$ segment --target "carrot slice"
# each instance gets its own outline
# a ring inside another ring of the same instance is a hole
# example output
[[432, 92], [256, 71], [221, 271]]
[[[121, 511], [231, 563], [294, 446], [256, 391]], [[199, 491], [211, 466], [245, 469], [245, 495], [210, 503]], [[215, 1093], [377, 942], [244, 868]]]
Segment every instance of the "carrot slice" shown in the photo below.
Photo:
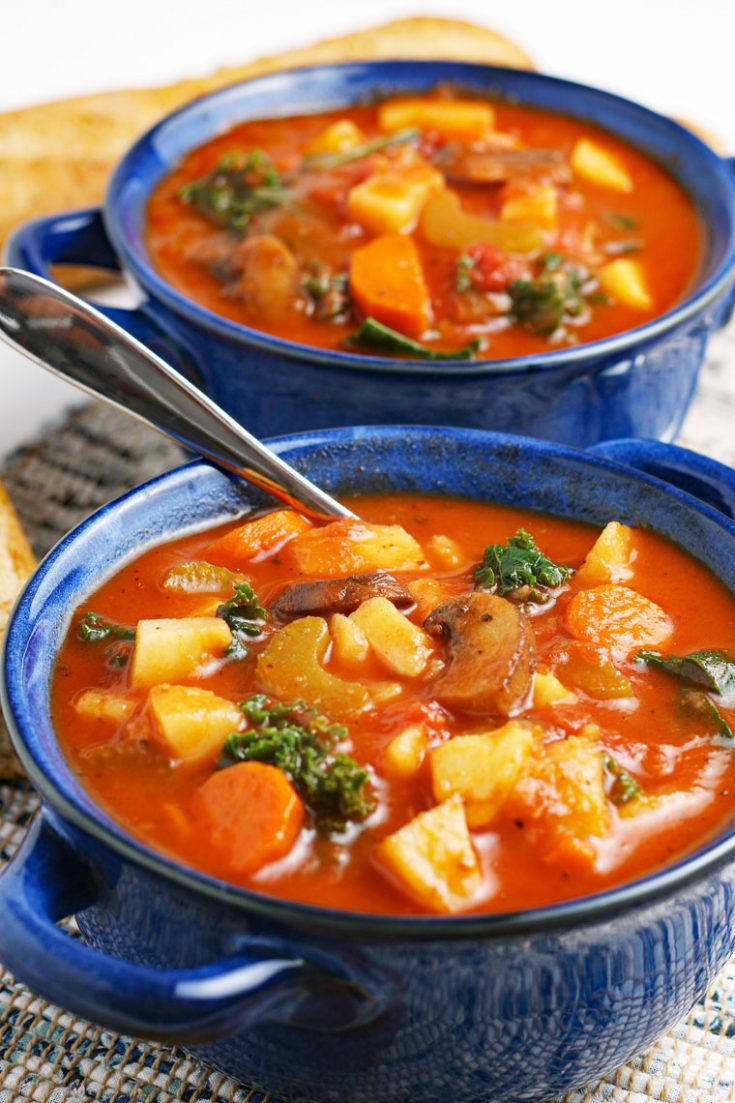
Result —
[[606, 646], [615, 655], [623, 657], [636, 647], [658, 644], [672, 633], [673, 626], [667, 614], [656, 604], [634, 590], [622, 585], [604, 584], [575, 594], [567, 607], [565, 619], [569, 631], [578, 639]]
[[431, 319], [431, 305], [429, 291], [425, 281], [416, 245], [411, 238], [399, 233], [383, 234], [353, 252], [350, 267], [350, 283], [352, 295], [359, 308], [366, 317], [371, 317], [411, 337], [419, 337], [427, 327]]
[[286, 855], [295, 841], [304, 821], [304, 806], [285, 773], [277, 767], [255, 761], [238, 763], [213, 774], [198, 790], [195, 799], [195, 809], [207, 825], [212, 849], [229, 871], [245, 874], [253, 873], [266, 864]]
[[238, 566], [258, 556], [275, 552], [296, 535], [310, 528], [310, 522], [299, 514], [291, 510], [284, 509], [270, 512], [254, 519], [230, 531], [203, 550], [202, 557], [208, 562], [229, 567]]

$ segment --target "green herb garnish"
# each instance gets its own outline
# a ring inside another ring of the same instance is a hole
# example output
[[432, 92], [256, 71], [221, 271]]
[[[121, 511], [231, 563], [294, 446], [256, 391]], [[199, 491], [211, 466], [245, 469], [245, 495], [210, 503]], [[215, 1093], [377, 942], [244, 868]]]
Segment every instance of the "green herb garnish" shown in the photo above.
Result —
[[284, 187], [280, 176], [273, 166], [267, 154], [259, 150], [252, 150], [245, 153], [226, 155], [208, 175], [183, 187], [179, 194], [183, 202], [192, 206], [211, 221], [226, 228], [241, 232], [245, 232], [253, 215], [258, 212], [285, 205], [291, 201], [292, 193], [288, 187]]
[[525, 600], [540, 602], [547, 600], [548, 595], [540, 592], [539, 587], [550, 588], [557, 587], [567, 580], [573, 572], [571, 567], [556, 564], [539, 549], [531, 535], [520, 527], [514, 536], [509, 537], [505, 545], [497, 544], [486, 546], [483, 561], [475, 570], [476, 589], [495, 590], [502, 596], [524, 587], [530, 587], [530, 592]]
[[319, 830], [326, 833], [342, 831], [348, 821], [361, 822], [376, 806], [365, 792], [369, 774], [345, 753], [332, 753], [333, 746], [348, 734], [343, 726], [331, 723], [315, 710], [298, 701], [287, 705], [273, 702], [264, 695], [255, 695], [239, 704], [251, 725], [245, 733], [233, 733], [226, 739], [219, 765], [225, 767], [235, 762], [254, 760], [274, 765], [288, 774], [296, 790], [314, 815]]
[[456, 266], [455, 287], [458, 292], [463, 293], [469, 290], [472, 286], [471, 273], [475, 266], [475, 261], [469, 254], [461, 254], [457, 259]]
[[134, 640], [136, 636], [136, 630], [107, 620], [92, 611], [87, 611], [79, 625], [78, 634], [85, 642], [94, 643], [107, 639], [126, 640]]
[[246, 582], [236, 584], [234, 596], [218, 607], [216, 615], [227, 623], [232, 633], [232, 641], [225, 650], [225, 656], [237, 659], [245, 659], [250, 652], [243, 637], [255, 638], [261, 634], [267, 617], [267, 612], [260, 603], [252, 587]]
[[615, 805], [622, 805], [643, 796], [643, 789], [637, 780], [611, 756], [607, 754], [603, 756], [603, 766], [613, 778], [613, 784], [610, 794], [610, 798]]
[[682, 699], [682, 705], [702, 715], [713, 724], [717, 735], [729, 742], [733, 742], [735, 736], [730, 726], [721, 714], [716, 704], [705, 692], [688, 689]]
[[609, 221], [617, 228], [624, 231], [630, 231], [638, 228], [638, 222], [634, 217], [624, 214], [618, 212], [610, 211], [607, 216]]
[[446, 351], [435, 351], [403, 335], [372, 318], [367, 318], [361, 325], [358, 331], [346, 338], [345, 344], [349, 346], [370, 348], [380, 351], [397, 353], [428, 361], [473, 360], [481, 344], [480, 339], [474, 339], [458, 350]]
[[309, 169], [314, 168], [328, 170], [356, 161], [394, 145], [405, 144], [421, 137], [421, 131], [417, 128], [407, 128], [390, 135], [380, 137], [347, 150], [325, 153], [317, 153], [307, 156], [304, 160], [305, 167]]

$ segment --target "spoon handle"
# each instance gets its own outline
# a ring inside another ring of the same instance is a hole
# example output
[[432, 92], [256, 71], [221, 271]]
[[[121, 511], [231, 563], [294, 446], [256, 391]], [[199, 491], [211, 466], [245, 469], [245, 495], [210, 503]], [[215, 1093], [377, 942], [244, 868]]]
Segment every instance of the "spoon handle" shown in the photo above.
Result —
[[19, 269], [0, 267], [0, 337], [38, 364], [90, 394], [131, 415], [215, 464], [275, 496], [300, 512], [319, 519], [356, 516], [284, 462], [167, 363], [94, 308], [53, 283]]

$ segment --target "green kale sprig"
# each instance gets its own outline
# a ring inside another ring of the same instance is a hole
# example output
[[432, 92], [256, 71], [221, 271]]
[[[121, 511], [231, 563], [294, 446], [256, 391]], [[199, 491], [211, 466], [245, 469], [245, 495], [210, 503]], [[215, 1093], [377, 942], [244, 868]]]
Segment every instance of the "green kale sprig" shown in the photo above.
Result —
[[474, 360], [481, 345], [480, 339], [475, 338], [459, 349], [448, 351], [435, 350], [409, 338], [369, 316], [362, 323], [357, 331], [346, 338], [344, 344], [349, 347], [357, 347], [371, 349], [379, 352], [392, 353], [428, 361]]
[[614, 804], [619, 805], [625, 804], [643, 796], [643, 789], [637, 780], [609, 754], [604, 754], [603, 759], [604, 768], [611, 776], [613, 781], [610, 793], [610, 798]]
[[259, 150], [252, 150], [242, 154], [229, 154], [223, 157], [212, 171], [201, 179], [185, 185], [179, 193], [182, 201], [193, 207], [215, 224], [241, 233], [245, 232], [252, 217], [258, 212], [286, 205], [292, 201], [292, 192], [283, 182], [267, 154]]
[[239, 704], [251, 725], [246, 732], [230, 734], [225, 743], [219, 765], [225, 767], [239, 761], [258, 761], [273, 765], [287, 773], [294, 787], [314, 815], [317, 828], [324, 833], [343, 831], [348, 821], [361, 822], [376, 806], [366, 791], [369, 774], [345, 753], [332, 753], [333, 746], [346, 736], [346, 729], [340, 725], [332, 724], [323, 716], [299, 701], [288, 704], [273, 702], [264, 695], [254, 695]]
[[518, 591], [525, 600], [540, 603], [546, 601], [549, 596], [541, 591], [562, 585], [573, 573], [572, 568], [565, 565], [556, 564], [539, 549], [531, 535], [520, 527], [514, 536], [508, 538], [505, 545], [499, 544], [488, 545], [485, 549], [482, 563], [475, 569], [475, 583], [478, 590], [494, 590], [501, 596]]
[[252, 587], [246, 582], [236, 584], [234, 596], [218, 607], [216, 614], [229, 625], [232, 635], [232, 641], [225, 650], [225, 656], [236, 659], [245, 659], [250, 652], [244, 637], [254, 638], [261, 635], [267, 619], [267, 611], [261, 604]]
[[691, 652], [683, 656], [671, 654], [665, 656], [657, 650], [641, 648], [636, 652], [635, 659], [675, 677], [686, 684], [687, 688], [682, 697], [682, 706], [700, 714], [713, 724], [716, 733], [728, 741], [735, 740], [735, 735], [709, 694], [716, 694], [728, 707], [735, 702], [735, 656], [721, 650], [708, 649]]
[[105, 640], [135, 640], [137, 630], [108, 620], [89, 610], [81, 620], [78, 629], [78, 636], [87, 643], [95, 643]]

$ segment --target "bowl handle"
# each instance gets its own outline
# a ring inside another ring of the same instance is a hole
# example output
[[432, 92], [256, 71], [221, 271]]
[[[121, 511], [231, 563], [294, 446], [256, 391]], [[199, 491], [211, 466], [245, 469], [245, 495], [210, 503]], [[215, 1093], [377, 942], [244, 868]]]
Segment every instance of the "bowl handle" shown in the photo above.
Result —
[[[96, 206], [34, 219], [20, 225], [9, 238], [5, 246], [4, 260], [8, 265], [21, 268], [56, 283], [50, 265], [86, 266], [121, 274], [123, 269], [107, 234], [101, 209]], [[184, 375], [197, 381], [200, 372], [178, 338], [164, 323], [149, 301], [145, 300], [143, 304], [134, 308], [122, 308], [94, 301], [96, 308], [180, 370]]]
[[58, 834], [43, 811], [37, 815], [13, 859], [0, 875], [0, 959], [21, 983], [68, 1010], [101, 1025], [126, 1034], [172, 1042], [194, 1042], [225, 1037], [267, 1020], [300, 1023], [308, 1010], [307, 1023], [311, 1029], [334, 1030], [361, 1024], [374, 1016], [377, 1004], [356, 981], [340, 973], [341, 967], [315, 953], [307, 960], [281, 939], [244, 935], [235, 955], [213, 963], [185, 969], [155, 969], [119, 958], [92, 948], [56, 925], [60, 919], [93, 906], [104, 893], [88, 864]]
[[673, 485], [714, 508], [730, 519], [735, 519], [735, 470], [706, 456], [682, 447], [653, 440], [625, 438], [601, 442], [588, 448], [589, 452], [626, 465]]

